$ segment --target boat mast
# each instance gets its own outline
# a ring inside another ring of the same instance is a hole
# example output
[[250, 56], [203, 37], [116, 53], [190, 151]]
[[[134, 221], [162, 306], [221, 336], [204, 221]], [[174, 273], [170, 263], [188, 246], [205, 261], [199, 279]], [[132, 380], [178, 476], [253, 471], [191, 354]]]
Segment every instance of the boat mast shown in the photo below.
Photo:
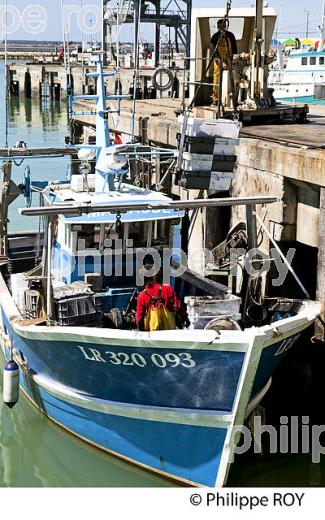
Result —
[[104, 80], [103, 65], [101, 61], [98, 60], [96, 78], [97, 83], [96, 132], [96, 139], [97, 155], [96, 168], [95, 191], [98, 193], [106, 192], [114, 190], [114, 175], [110, 174], [105, 166], [106, 150], [111, 144], [106, 98], [105, 85]]

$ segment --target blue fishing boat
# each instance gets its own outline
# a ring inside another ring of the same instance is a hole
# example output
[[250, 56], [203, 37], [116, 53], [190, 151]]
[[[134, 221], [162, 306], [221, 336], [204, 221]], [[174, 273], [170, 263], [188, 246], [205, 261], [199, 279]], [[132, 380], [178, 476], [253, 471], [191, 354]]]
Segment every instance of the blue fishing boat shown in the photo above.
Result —
[[[107, 105], [104, 83], [105, 74], [99, 61], [96, 74], [97, 94], [90, 99], [96, 102], [96, 144], [79, 148], [80, 170], [69, 179], [48, 183], [33, 182], [27, 174], [23, 187], [27, 197], [32, 189], [40, 194], [41, 205], [20, 210], [23, 217], [38, 216], [43, 224], [43, 232], [8, 236], [0, 277], [0, 336], [4, 357], [18, 366], [20, 386], [27, 398], [51, 420], [90, 444], [143, 468], [188, 485], [205, 486], [222, 486], [226, 484], [236, 445], [232, 434], [244, 423], [270, 387], [272, 375], [304, 330], [311, 326], [320, 312], [319, 303], [305, 299], [264, 298], [261, 302], [263, 317], [249, 323], [244, 319], [248, 314], [247, 302], [223, 285], [190, 269], [180, 258], [179, 250], [188, 229], [188, 217], [196, 208], [245, 205], [250, 215], [255, 205], [275, 202], [274, 197], [173, 200], [159, 191], [140, 186], [132, 180], [128, 165], [138, 157], [173, 156], [176, 150], [159, 150], [137, 144], [115, 145], [111, 143]], [[149, 253], [160, 261], [166, 252], [169, 281], [187, 309], [190, 325], [173, 330], [139, 331], [134, 322], [134, 310], [137, 294], [144, 282], [138, 279], [145, 257]]]

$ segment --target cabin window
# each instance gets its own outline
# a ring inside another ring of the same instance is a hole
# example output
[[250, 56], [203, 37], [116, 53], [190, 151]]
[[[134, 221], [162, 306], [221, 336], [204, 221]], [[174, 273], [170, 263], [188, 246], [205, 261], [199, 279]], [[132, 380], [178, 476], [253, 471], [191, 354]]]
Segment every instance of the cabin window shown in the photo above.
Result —
[[310, 60], [310, 65], [316, 65], [316, 57], [311, 57]]
[[307, 65], [308, 62], [307, 57], [303, 57], [301, 61], [301, 65], [305, 65], [303, 66]]
[[148, 247], [148, 239], [152, 238], [152, 221], [146, 222], [130, 222], [128, 228], [128, 239], [132, 241], [134, 247]]
[[162, 247], [170, 246], [173, 233], [173, 226], [179, 223], [179, 219], [165, 219], [167, 220], [162, 220], [143, 222], [134, 222], [129, 224], [128, 234], [128, 238], [132, 240], [135, 247], [151, 247], [159, 249]]
[[160, 249], [162, 247], [170, 246], [173, 233], [173, 226], [180, 224], [178, 219], [165, 219], [167, 220], [130, 222], [122, 223], [121, 229], [116, 230], [116, 222], [91, 225], [93, 224], [72, 225], [70, 230], [66, 226], [66, 240], [68, 247], [74, 251], [81, 252], [88, 249], [98, 249], [102, 254], [105, 248], [119, 248], [123, 245], [123, 250], [126, 246], [131, 247], [152, 247]]
[[319, 65], [324, 65], [325, 58], [324, 57], [320, 57], [319, 60]]
[[95, 249], [93, 248], [99, 249], [100, 233], [100, 227], [89, 224], [84, 224], [82, 225], [78, 225], [72, 226], [72, 231], [77, 232], [78, 234], [78, 250], [81, 251], [85, 249]]

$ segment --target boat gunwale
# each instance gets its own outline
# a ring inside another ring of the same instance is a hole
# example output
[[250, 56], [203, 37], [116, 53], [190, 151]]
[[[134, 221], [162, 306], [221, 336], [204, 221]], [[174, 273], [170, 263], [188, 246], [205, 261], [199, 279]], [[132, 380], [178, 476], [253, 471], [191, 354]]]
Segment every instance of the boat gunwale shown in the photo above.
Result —
[[[114, 342], [119, 345], [127, 340], [129, 347], [165, 348], [167, 342], [169, 348], [175, 348], [204, 349], [209, 348], [217, 350], [228, 350], [245, 351], [253, 336], [263, 335], [266, 347], [290, 336], [295, 328], [305, 328], [317, 318], [321, 311], [321, 303], [310, 300], [302, 300], [302, 306], [297, 315], [260, 327], [251, 327], [241, 331], [224, 331], [218, 336], [216, 332], [198, 329], [188, 330], [145, 332], [136, 330], [130, 331], [119, 329], [110, 329], [83, 327], [73, 327], [38, 325], [24, 325], [20, 324], [23, 319], [16, 305], [1, 273], [0, 274], [0, 303], [6, 315], [17, 334], [22, 337], [30, 339], [40, 339], [46, 341], [59, 341], [63, 333], [67, 342], [76, 342], [87, 343], [96, 341], [105, 344], [109, 341]], [[175, 338], [177, 342], [175, 347]]]

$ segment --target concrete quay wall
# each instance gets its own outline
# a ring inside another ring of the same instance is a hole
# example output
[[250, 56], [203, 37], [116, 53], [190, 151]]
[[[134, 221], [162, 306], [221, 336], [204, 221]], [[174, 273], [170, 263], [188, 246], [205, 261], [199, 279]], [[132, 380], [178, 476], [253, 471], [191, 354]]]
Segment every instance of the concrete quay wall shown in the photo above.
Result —
[[[49, 85], [52, 97], [63, 99], [67, 96], [67, 75], [64, 65], [41, 63], [31, 63], [23, 64], [19, 63], [15, 64], [9, 65], [9, 84], [10, 92], [15, 95], [37, 98], [41, 96], [41, 84]], [[74, 65], [69, 69], [70, 81], [73, 87], [74, 95], [91, 94], [95, 94], [95, 80], [86, 76], [87, 72], [95, 71], [95, 67], [89, 66]], [[129, 90], [133, 85], [133, 81], [134, 69], [130, 69], [122, 68], [120, 72], [120, 80], [122, 87], [122, 93], [125, 95], [129, 94]], [[152, 86], [151, 79], [155, 69], [144, 68], [139, 70], [139, 82], [138, 86], [144, 91]], [[104, 79], [108, 92], [114, 93], [116, 85], [116, 77], [109, 77]], [[183, 74], [179, 70], [176, 74], [180, 80]], [[53, 93], [53, 86], [58, 87], [54, 95]]]
[[[232, 181], [231, 194], [235, 196], [270, 195], [278, 196], [278, 203], [269, 208], [269, 219], [274, 225], [274, 235], [276, 240], [283, 241], [297, 240], [312, 247], [319, 247], [319, 209], [320, 189], [325, 187], [325, 150], [285, 145], [257, 139], [241, 137], [237, 152], [236, 178]], [[158, 104], [139, 102], [135, 119], [135, 133], [138, 138], [162, 146], [176, 148], [178, 134], [181, 128], [166, 101], [158, 108]], [[123, 103], [122, 108], [120, 127], [127, 136], [131, 134], [132, 128], [132, 109], [130, 103]], [[75, 121], [83, 127], [86, 136], [94, 135], [95, 116], [77, 116]], [[175, 195], [180, 196], [184, 191], [175, 186], [171, 189]], [[234, 219], [237, 212], [240, 219], [240, 210], [234, 208]], [[293, 125], [302, 128], [307, 128], [303, 125]]]

